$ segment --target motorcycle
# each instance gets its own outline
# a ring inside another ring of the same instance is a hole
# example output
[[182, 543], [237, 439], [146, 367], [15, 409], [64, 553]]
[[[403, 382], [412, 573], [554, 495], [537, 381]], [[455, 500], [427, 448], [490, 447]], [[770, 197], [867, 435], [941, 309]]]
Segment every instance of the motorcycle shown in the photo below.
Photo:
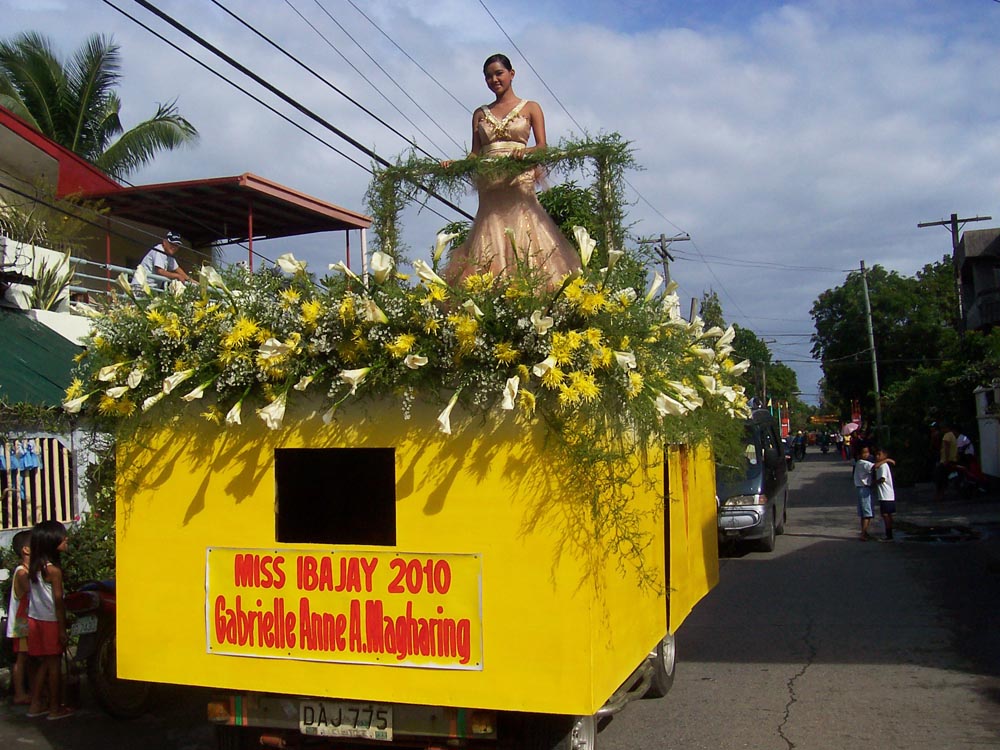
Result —
[[69, 634], [77, 638], [76, 649], [73, 661], [77, 667], [84, 667], [89, 683], [100, 706], [111, 716], [122, 719], [136, 718], [144, 713], [150, 704], [152, 684], [143, 682], [118, 679], [117, 674], [116, 643], [116, 612], [115, 581], [89, 582], [76, 591], [67, 594], [64, 599], [67, 612], [75, 616]]

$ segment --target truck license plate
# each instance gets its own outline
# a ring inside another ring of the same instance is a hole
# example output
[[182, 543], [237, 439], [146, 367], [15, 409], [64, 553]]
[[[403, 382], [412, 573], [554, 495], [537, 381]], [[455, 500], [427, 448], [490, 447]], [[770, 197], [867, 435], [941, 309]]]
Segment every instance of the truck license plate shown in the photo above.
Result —
[[301, 701], [300, 706], [300, 730], [302, 734], [318, 736], [362, 738], [371, 740], [392, 741], [393, 737], [392, 724], [392, 707], [386, 704], [337, 701]]
[[77, 636], [96, 632], [98, 628], [98, 619], [96, 615], [87, 615], [76, 618], [71, 627], [71, 635]]

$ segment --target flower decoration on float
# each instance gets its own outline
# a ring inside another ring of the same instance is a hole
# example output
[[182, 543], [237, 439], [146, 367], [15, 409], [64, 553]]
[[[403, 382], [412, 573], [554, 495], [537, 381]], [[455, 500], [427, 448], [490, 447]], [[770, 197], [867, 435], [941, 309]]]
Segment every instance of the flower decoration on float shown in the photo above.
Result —
[[[120, 295], [95, 322], [86, 354], [63, 405], [66, 411], [129, 420], [156, 409], [192, 409], [222, 429], [241, 430], [247, 404], [269, 429], [279, 430], [296, 401], [324, 399], [325, 408], [311, 411], [330, 422], [343, 402], [368, 398], [398, 401], [405, 419], [414, 395], [443, 408], [433, 428], [448, 436], [477, 422], [455, 417], [485, 414], [530, 423], [539, 419], [565, 438], [585, 424], [600, 425], [634, 444], [651, 441], [694, 442], [710, 439], [719, 425], [747, 414], [747, 401], [738, 380], [749, 364], [731, 359], [733, 332], [682, 319], [675, 284], [666, 285], [658, 274], [644, 293], [618, 272], [622, 251], [613, 251], [605, 268], [584, 267], [554, 290], [532, 281], [531, 268], [496, 277], [486, 272], [449, 285], [426, 261], [414, 260], [414, 283], [397, 273], [391, 255], [374, 252], [365, 277], [341, 263], [330, 264], [331, 275], [315, 282], [304, 263], [287, 252], [277, 264], [284, 274], [253, 273], [242, 267], [201, 269], [199, 285], [188, 285], [178, 293]], [[592, 259], [596, 244], [583, 228], [573, 230], [584, 261]], [[453, 239], [440, 235], [434, 253]]]

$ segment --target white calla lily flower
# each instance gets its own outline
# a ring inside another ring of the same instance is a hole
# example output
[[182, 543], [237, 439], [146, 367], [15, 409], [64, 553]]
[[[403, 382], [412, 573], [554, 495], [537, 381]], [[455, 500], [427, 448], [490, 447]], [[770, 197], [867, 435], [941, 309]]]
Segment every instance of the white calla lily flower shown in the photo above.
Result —
[[636, 369], [637, 365], [636, 357], [634, 353], [630, 351], [623, 352], [619, 351], [615, 351], [614, 354], [617, 364], [624, 370], [628, 371], [629, 370]]
[[140, 264], [133, 273], [132, 286], [139, 286], [145, 294], [150, 295], [152, 294], [148, 281], [148, 275], [146, 269]]
[[165, 395], [162, 391], [149, 397], [144, 400], [141, 406], [141, 410], [144, 412], [149, 410], [153, 406], [157, 403], [164, 398]]
[[233, 405], [225, 417], [225, 423], [228, 425], [241, 425], [241, 420], [242, 398]]
[[129, 374], [126, 381], [129, 388], [134, 389], [141, 383], [145, 374], [145, 370], [140, 367], [135, 367]]
[[730, 344], [734, 341], [735, 335], [735, 329], [733, 326], [729, 326], [724, 332], [717, 343], [717, 346], [725, 346]]
[[426, 262], [421, 259], [416, 259], [412, 264], [414, 269], [417, 273], [419, 278], [426, 283], [431, 283], [446, 286], [446, 282], [439, 276], [432, 269]]
[[181, 397], [182, 400], [186, 402], [190, 402], [194, 400], [203, 398], [206, 388], [210, 385], [211, 381], [199, 385], [188, 393]]
[[426, 357], [414, 354], [409, 354], [404, 359], [405, 366], [414, 370], [418, 369], [428, 363], [428, 358]]
[[119, 386], [111, 388], [105, 391], [106, 395], [113, 399], [117, 399], [124, 395], [130, 389], [127, 385], [125, 386]]
[[218, 271], [213, 267], [207, 264], [202, 266], [199, 272], [199, 282], [204, 290], [210, 287], [220, 289], [228, 292], [228, 289]]
[[702, 347], [693, 347], [689, 348], [691, 352], [702, 359], [707, 363], [715, 361], [716, 353], [714, 349]]
[[380, 284], [384, 282], [389, 275], [394, 265], [393, 257], [380, 251], [376, 251], [372, 253], [369, 266], [371, 272], [376, 282]]
[[176, 372], [164, 379], [162, 387], [162, 393], [167, 396], [175, 387], [189, 378], [194, 374], [195, 370], [193, 369], [188, 369]]
[[186, 287], [185, 283], [178, 279], [171, 279], [168, 284], [168, 289], [171, 295], [176, 298], [182, 296]]
[[750, 367], [750, 360], [744, 360], [729, 368], [728, 372], [732, 375], [737, 377], [742, 375], [748, 371]]
[[541, 378], [553, 368], [557, 363], [555, 356], [550, 356], [533, 366], [532, 371], [535, 376]]
[[724, 332], [722, 328], [718, 326], [713, 326], [705, 330], [702, 334], [702, 338], [720, 338], [723, 336]]
[[717, 390], [718, 383], [715, 377], [710, 375], [698, 375], [699, 380], [701, 383], [709, 393], [713, 393]]
[[681, 416], [687, 412], [687, 410], [682, 403], [662, 392], [657, 395], [654, 404], [656, 409], [661, 418], [668, 416]]
[[118, 275], [116, 281], [117, 285], [123, 289], [126, 292], [130, 294], [132, 293], [132, 286], [127, 274], [123, 272]]
[[315, 375], [309, 375], [308, 376], [304, 376], [292, 387], [298, 391], [305, 391], [308, 386], [313, 382]]
[[374, 301], [369, 298], [365, 298], [362, 307], [362, 313], [364, 318], [367, 322], [383, 324], [388, 323], [388, 317]]
[[659, 272], [655, 272], [653, 281], [645, 296], [647, 302], [651, 301], [664, 283], [664, 278]]
[[517, 395], [518, 394], [520, 378], [516, 375], [507, 379], [502, 395], [501, 410], [512, 410], [515, 408]]
[[115, 380], [118, 370], [125, 366], [128, 363], [122, 362], [121, 362], [103, 367], [99, 370], [97, 379], [102, 382], [110, 382]]
[[572, 230], [577, 243], [581, 259], [582, 266], [586, 268], [590, 261], [597, 244], [596, 240], [591, 238], [587, 229], [581, 226], [574, 226]]
[[354, 280], [359, 282], [361, 281], [360, 277], [349, 268], [346, 265], [342, 260], [334, 264], [330, 264], [328, 267], [330, 271], [337, 271], [342, 273]]
[[463, 307], [467, 313], [478, 319], [483, 317], [483, 313], [481, 309], [477, 306], [473, 300], [469, 299], [463, 303]]
[[289, 252], [278, 256], [275, 261], [275, 265], [283, 272], [290, 275], [294, 275], [297, 273], [304, 273], [307, 267], [307, 263], [296, 259], [293, 254]]
[[342, 381], [351, 386], [350, 395], [355, 395], [357, 388], [364, 380], [372, 368], [370, 367], [361, 368], [341, 371], [338, 376]]
[[257, 410], [257, 414], [265, 423], [269, 429], [275, 430], [280, 428], [285, 414], [287, 394], [283, 393], [265, 407]]
[[82, 396], [62, 402], [62, 407], [65, 412], [69, 414], [75, 414], [80, 412], [84, 403], [85, 403], [90, 396], [90, 393]]
[[268, 360], [286, 355], [293, 351], [293, 347], [272, 337], [267, 339], [258, 349], [258, 356], [264, 360]]
[[437, 263], [441, 258], [445, 249], [450, 242], [460, 235], [457, 233], [441, 233], [437, 235], [435, 247], [432, 257], [434, 262]]
[[441, 432], [447, 435], [452, 434], [450, 419], [451, 412], [457, 402], [460, 391], [456, 391], [454, 395], [451, 398], [446, 407], [439, 415], [437, 419]]
[[542, 310], [536, 310], [530, 315], [530, 320], [537, 335], [545, 335], [549, 329], [553, 326], [554, 322], [553, 318], [549, 316], [544, 316]]
[[618, 261], [624, 254], [624, 252], [619, 250], [610, 250], [608, 254], [608, 270], [612, 269]]

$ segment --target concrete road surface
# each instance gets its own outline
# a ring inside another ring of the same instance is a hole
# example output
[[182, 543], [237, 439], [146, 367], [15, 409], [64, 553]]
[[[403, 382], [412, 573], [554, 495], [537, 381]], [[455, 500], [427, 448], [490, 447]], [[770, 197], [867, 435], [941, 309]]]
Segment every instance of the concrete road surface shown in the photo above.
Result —
[[[678, 633], [678, 670], [673, 690], [665, 699], [632, 704], [598, 735], [600, 750], [667, 750], [671, 748], [846, 750], [857, 748], [946, 749], [1000, 747], [1000, 535], [992, 522], [972, 526], [979, 539], [951, 527], [931, 536], [909, 522], [930, 523], [953, 509], [954, 499], [935, 509], [915, 490], [900, 488], [897, 523], [912, 533], [897, 533], [894, 542], [859, 541], [850, 465], [815, 451], [790, 474], [791, 497], [787, 531], [771, 554], [724, 548], [719, 586], [698, 606]], [[991, 521], [998, 517], [995, 499], [970, 510]]]
[[[916, 490], [900, 489], [898, 524], [911, 532], [890, 543], [858, 541], [850, 465], [812, 451], [791, 473], [791, 498], [787, 531], [771, 555], [738, 548], [724, 550], [720, 585], [697, 607], [678, 634], [679, 661], [676, 682], [668, 698], [634, 703], [605, 726], [598, 738], [599, 750], [687, 749], [832, 750], [870, 749], [945, 750], [1000, 747], [1000, 530], [986, 521], [1000, 519], [1000, 503], [995, 498], [961, 506], [953, 499], [935, 507]], [[0, 708], [0, 749], [208, 750], [213, 747], [212, 733], [204, 718], [207, 690], [161, 688], [156, 709], [138, 721], [122, 722], [106, 718], [94, 706], [84, 686], [84, 711], [60, 723], [25, 719], [23, 709]], [[945, 524], [934, 534], [920, 533], [934, 523]], [[978, 539], [962, 530], [969, 521]]]

